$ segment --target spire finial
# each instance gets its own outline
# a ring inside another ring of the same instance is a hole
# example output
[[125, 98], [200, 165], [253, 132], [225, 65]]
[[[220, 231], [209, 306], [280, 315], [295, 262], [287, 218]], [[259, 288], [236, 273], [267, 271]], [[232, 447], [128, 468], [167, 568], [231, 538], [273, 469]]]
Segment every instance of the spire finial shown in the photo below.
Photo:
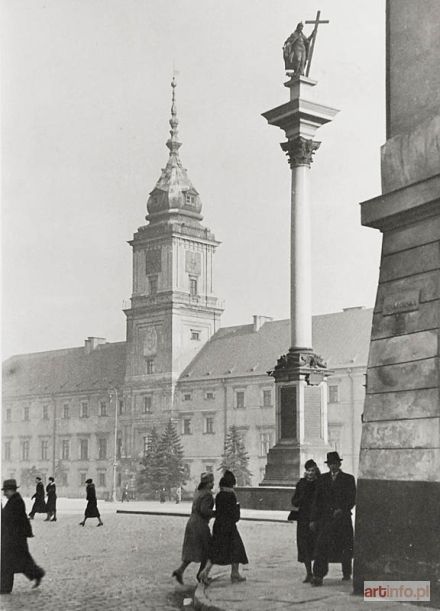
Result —
[[182, 143], [178, 142], [178, 124], [179, 122], [177, 116], [176, 97], [175, 90], [177, 86], [176, 77], [176, 72], [177, 71], [173, 70], [173, 76], [171, 84], [172, 90], [172, 94], [171, 117], [169, 123], [171, 127], [170, 134], [170, 138], [166, 144], [169, 149], [171, 154], [176, 154]]

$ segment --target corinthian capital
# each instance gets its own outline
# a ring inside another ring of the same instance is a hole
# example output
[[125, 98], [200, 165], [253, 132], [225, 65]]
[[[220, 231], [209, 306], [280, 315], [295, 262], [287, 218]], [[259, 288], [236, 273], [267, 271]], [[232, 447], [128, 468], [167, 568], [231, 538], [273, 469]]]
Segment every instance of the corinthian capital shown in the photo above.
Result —
[[307, 139], [301, 136], [299, 136], [294, 139], [280, 144], [283, 151], [285, 151], [288, 157], [290, 167], [292, 168], [303, 165], [310, 166], [313, 160], [313, 155], [320, 146], [321, 142], [310, 139]]

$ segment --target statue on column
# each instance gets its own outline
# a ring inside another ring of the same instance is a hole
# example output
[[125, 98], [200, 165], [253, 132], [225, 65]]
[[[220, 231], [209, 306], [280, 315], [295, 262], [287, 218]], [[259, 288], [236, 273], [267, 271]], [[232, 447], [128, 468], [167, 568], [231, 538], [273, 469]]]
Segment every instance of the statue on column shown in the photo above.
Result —
[[295, 76], [303, 75], [304, 74], [307, 61], [309, 54], [310, 44], [314, 34], [314, 30], [310, 37], [306, 37], [303, 32], [304, 25], [301, 21], [297, 26], [295, 31], [291, 34], [285, 42], [283, 48], [283, 55], [285, 63], [285, 67], [286, 71], [293, 72]]

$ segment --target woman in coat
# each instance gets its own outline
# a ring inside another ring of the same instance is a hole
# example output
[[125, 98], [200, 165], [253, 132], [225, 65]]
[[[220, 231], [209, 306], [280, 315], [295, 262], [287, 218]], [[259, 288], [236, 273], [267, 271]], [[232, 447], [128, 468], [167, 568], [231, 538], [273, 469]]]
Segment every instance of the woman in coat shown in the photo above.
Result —
[[240, 507], [233, 489], [236, 484], [236, 479], [233, 473], [227, 470], [224, 474], [219, 483], [220, 491], [216, 496], [215, 503], [215, 511], [216, 515], [213, 527], [213, 534], [211, 552], [207, 565], [200, 577], [206, 586], [209, 582], [208, 574], [213, 564], [222, 565], [231, 565], [231, 582], [241, 582], [247, 579], [239, 573], [239, 564], [247, 564], [248, 560], [244, 546], [236, 525], [240, 518]]
[[46, 505], [47, 517], [45, 521], [57, 521], [56, 514], [56, 499], [57, 499], [55, 482], [53, 477], [49, 477], [49, 482], [46, 488], [47, 498]]
[[35, 513], [46, 513], [45, 495], [44, 486], [42, 482], [40, 477], [36, 477], [36, 490], [34, 494], [31, 498], [31, 500], [35, 499], [33, 506], [29, 514], [29, 518], [34, 519]]
[[314, 460], [308, 460], [305, 464], [305, 470], [304, 477], [300, 479], [296, 485], [295, 492], [292, 498], [292, 506], [298, 510], [297, 515], [297, 538], [298, 562], [304, 563], [306, 570], [306, 577], [302, 583], [307, 583], [311, 582], [313, 577], [312, 568], [312, 561], [314, 558], [314, 551], [316, 540], [316, 534], [310, 530], [310, 517], [312, 504], [315, 493], [317, 479], [321, 473]]
[[212, 473], [203, 473], [193, 500], [191, 515], [186, 525], [182, 550], [182, 562], [179, 568], [173, 571], [172, 576], [175, 577], [179, 584], [183, 584], [183, 573], [188, 565], [192, 562], [200, 562], [200, 567], [196, 577], [200, 581], [200, 573], [204, 569], [210, 553], [211, 537], [209, 526], [209, 520], [216, 514], [213, 510], [214, 502], [212, 491], [214, 484], [214, 477]]
[[86, 495], [87, 505], [86, 507], [83, 521], [78, 524], [84, 527], [87, 518], [96, 517], [98, 518], [98, 527], [103, 525], [97, 505], [95, 486], [92, 479], [88, 479], [85, 481], [86, 487]]

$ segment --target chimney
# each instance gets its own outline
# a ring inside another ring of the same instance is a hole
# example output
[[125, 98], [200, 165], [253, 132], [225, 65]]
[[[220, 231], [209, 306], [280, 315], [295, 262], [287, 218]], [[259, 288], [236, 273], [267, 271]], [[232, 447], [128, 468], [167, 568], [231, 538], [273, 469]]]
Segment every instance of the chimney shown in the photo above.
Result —
[[85, 341], [84, 348], [85, 346], [85, 354], [89, 354], [93, 351], [100, 345], [106, 343], [106, 339], [105, 338], [95, 337], [88, 337]]
[[253, 315], [253, 330], [254, 332], [258, 332], [261, 327], [266, 323], [264, 322], [272, 321], [273, 319], [272, 317], [260, 315]]

